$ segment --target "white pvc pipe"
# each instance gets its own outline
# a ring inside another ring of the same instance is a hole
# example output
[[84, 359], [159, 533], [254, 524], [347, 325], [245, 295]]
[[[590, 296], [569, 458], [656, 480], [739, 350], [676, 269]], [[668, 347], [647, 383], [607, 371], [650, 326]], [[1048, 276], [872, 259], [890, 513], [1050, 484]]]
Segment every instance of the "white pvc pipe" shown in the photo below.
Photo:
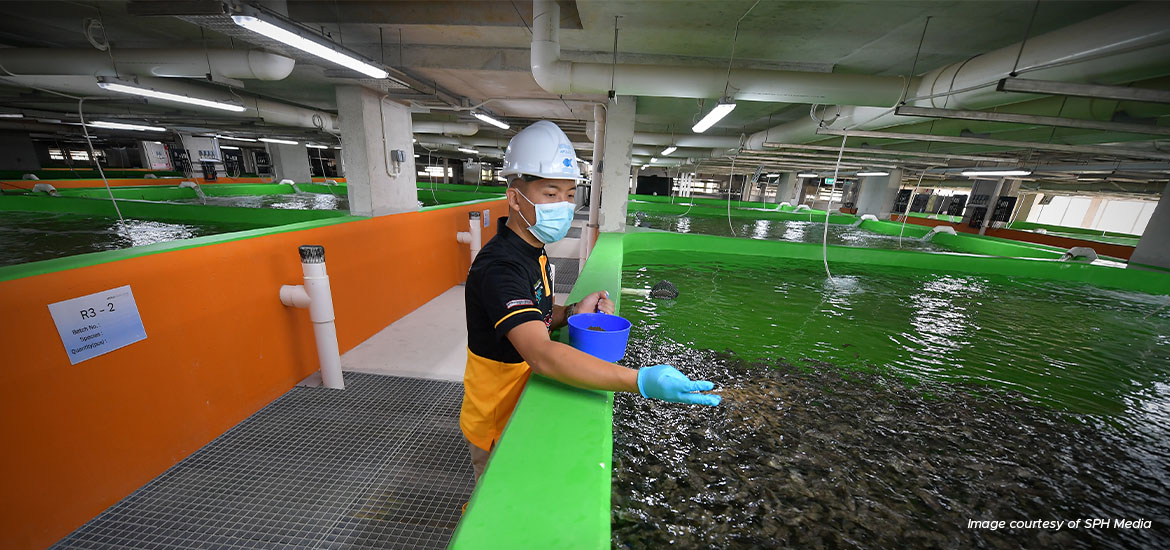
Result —
[[869, 105], [890, 105], [897, 101], [905, 84], [903, 77], [745, 69], [732, 69], [729, 78], [726, 69], [718, 67], [689, 67], [571, 62], [560, 59], [559, 29], [560, 25], [560, 9], [556, 0], [534, 0], [530, 68], [536, 82], [546, 91], [556, 94], [580, 93], [605, 94], [613, 84], [620, 95], [698, 98], [719, 98], [730, 83], [735, 99], [776, 102]]
[[281, 287], [279, 295], [282, 303], [288, 307], [308, 308], [314, 331], [323, 385], [328, 388], [345, 389], [336, 334], [335, 318], [328, 276], [325, 267], [323, 247], [318, 245], [306, 245], [299, 248], [304, 276], [304, 285], [285, 285]]
[[413, 133], [422, 134], [450, 134], [471, 136], [476, 134], [479, 129], [479, 125], [471, 122], [463, 123], [442, 122], [420, 121], [413, 121], [411, 129]]
[[470, 259], [473, 264], [477, 255], [481, 248], [482, 220], [480, 211], [469, 212], [469, 231], [463, 232], [457, 232], [457, 242], [470, 245]]
[[12, 73], [23, 75], [63, 75], [116, 76], [129, 75], [163, 77], [204, 78], [210, 72], [219, 76], [235, 79], [281, 80], [291, 74], [295, 64], [295, 59], [259, 50], [197, 49], [116, 49], [117, 71], [108, 52], [90, 49], [25, 48], [0, 48], [0, 65]]
[[600, 105], [594, 105], [593, 154], [593, 168], [589, 193], [589, 213], [587, 222], [583, 229], [580, 240], [579, 264], [579, 272], [583, 269], [596, 239], [599, 226], [599, 219], [602, 167], [604, 160], [604, 150], [605, 128], [607, 117], [606, 108]]

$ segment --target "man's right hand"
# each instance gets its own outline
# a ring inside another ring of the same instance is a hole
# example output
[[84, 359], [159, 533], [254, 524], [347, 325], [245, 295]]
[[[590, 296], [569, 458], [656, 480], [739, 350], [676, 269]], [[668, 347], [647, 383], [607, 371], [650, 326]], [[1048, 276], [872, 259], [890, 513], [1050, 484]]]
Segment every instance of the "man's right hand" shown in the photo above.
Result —
[[644, 367], [639, 370], [637, 379], [639, 391], [643, 397], [653, 398], [672, 402], [716, 406], [721, 402], [721, 396], [697, 393], [701, 391], [708, 391], [714, 389], [714, 384], [709, 381], [693, 381], [672, 366], [668, 365], [658, 365], [650, 367]]

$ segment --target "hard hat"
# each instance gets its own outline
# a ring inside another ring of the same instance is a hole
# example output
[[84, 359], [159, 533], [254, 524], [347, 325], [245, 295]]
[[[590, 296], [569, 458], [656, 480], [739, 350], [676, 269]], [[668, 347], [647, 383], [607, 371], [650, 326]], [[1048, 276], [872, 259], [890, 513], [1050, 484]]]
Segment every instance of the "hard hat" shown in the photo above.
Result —
[[528, 175], [548, 179], [570, 179], [578, 181], [583, 179], [577, 164], [575, 152], [571, 143], [563, 131], [555, 124], [549, 121], [539, 121], [522, 130], [511, 139], [505, 153], [503, 168], [500, 175], [506, 178], [518, 175]]

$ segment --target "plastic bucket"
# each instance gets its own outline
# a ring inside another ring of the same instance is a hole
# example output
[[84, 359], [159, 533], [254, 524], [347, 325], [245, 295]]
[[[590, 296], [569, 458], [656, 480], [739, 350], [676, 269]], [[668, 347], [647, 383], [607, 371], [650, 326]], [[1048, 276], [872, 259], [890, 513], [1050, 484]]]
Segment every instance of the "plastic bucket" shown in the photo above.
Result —
[[[605, 361], [616, 362], [624, 357], [628, 341], [630, 329], [632, 325], [630, 321], [618, 316], [601, 313], [581, 313], [569, 317], [568, 321], [570, 345], [575, 348]], [[590, 330], [599, 328], [602, 330]]]

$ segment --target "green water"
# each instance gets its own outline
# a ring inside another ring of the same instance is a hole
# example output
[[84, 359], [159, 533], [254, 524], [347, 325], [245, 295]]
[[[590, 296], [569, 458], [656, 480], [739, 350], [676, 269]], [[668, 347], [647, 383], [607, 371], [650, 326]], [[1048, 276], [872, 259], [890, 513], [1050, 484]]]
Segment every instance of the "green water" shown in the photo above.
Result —
[[123, 222], [111, 218], [61, 213], [6, 211], [0, 213], [0, 267], [95, 252], [114, 250], [236, 231], [254, 229], [265, 226], [245, 223], [177, 223], [135, 219], [127, 219]]
[[[1170, 372], [1170, 297], [1032, 280], [926, 272], [853, 264], [830, 265], [835, 278], [829, 281], [820, 263], [744, 256], [708, 255], [701, 261], [680, 262], [677, 253], [640, 252], [626, 255], [622, 287], [648, 289], [661, 279], [671, 280], [679, 289], [681, 298], [671, 301], [623, 295], [623, 314], [664, 336], [703, 348], [732, 351], [741, 358], [806, 358], [864, 370], [888, 371], [909, 381], [974, 382], [1018, 391], [1048, 405], [1079, 413], [1106, 415], [1125, 421], [1145, 416], [1134, 414], [1147, 399], [1165, 400]], [[1170, 424], [1170, 403], [1161, 418]]]
[[[615, 394], [613, 545], [618, 548], [756, 548], [760, 547], [891, 548], [1161, 548], [1170, 532], [1170, 297], [1096, 288], [1089, 285], [836, 264], [829, 280], [821, 263], [746, 256], [637, 252], [625, 255], [622, 287], [647, 289], [665, 278], [681, 292], [675, 301], [623, 294], [622, 315], [635, 323], [624, 364], [639, 367], [668, 362], [696, 378], [712, 380], [725, 402], [717, 408], [685, 406]], [[1151, 519], [1151, 529], [971, 529], [967, 520], [1052, 520], [1077, 518]]]
[[[676, 232], [722, 236], [734, 236], [765, 240], [779, 240], [792, 242], [821, 243], [824, 238], [824, 221], [797, 221], [761, 220], [739, 217], [732, 217], [730, 225], [726, 217], [714, 217], [691, 214], [683, 215], [640, 213], [635, 211], [628, 213], [627, 224], [631, 226]], [[950, 250], [939, 245], [909, 237], [902, 238], [874, 233], [850, 225], [830, 224], [828, 232], [828, 244], [881, 249], [901, 249], [922, 251], [945, 252]]]

